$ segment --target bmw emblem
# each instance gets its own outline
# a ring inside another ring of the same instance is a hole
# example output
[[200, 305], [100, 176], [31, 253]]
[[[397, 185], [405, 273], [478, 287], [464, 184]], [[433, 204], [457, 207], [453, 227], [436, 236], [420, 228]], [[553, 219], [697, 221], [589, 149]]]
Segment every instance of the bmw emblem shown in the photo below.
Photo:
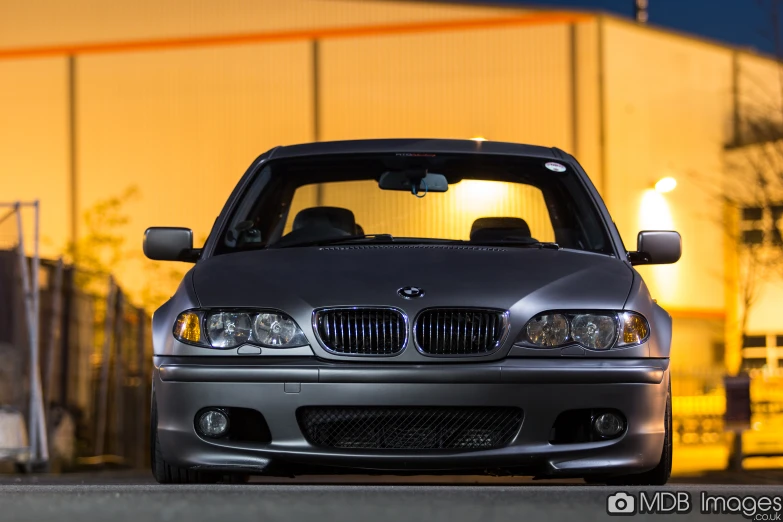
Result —
[[424, 296], [424, 291], [421, 287], [406, 286], [398, 290], [398, 293], [402, 298], [409, 299], [419, 298]]

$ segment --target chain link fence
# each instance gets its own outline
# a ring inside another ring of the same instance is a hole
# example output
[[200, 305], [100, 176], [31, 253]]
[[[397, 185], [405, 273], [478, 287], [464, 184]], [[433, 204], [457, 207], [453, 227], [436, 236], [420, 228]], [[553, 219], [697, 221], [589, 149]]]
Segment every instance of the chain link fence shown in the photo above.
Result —
[[[151, 385], [147, 362], [152, 355], [150, 321], [145, 312], [128, 301], [122, 289], [109, 277], [86, 273], [61, 261], [37, 258], [37, 232], [27, 224], [31, 208], [12, 204], [0, 207], [0, 359], [0, 425], [0, 457], [27, 469], [68, 469], [109, 463], [133, 467], [145, 467], [149, 461], [148, 417]], [[105, 292], [85, 291], [82, 281], [105, 279]], [[22, 435], [13, 436], [8, 419], [23, 419]], [[20, 445], [15, 453], [1, 450]]]

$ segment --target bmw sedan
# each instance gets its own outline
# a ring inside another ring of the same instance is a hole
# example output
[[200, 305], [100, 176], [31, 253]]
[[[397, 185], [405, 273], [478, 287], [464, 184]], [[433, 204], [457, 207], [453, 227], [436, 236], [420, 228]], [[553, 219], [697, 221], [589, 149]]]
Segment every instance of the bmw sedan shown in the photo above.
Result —
[[261, 155], [240, 179], [203, 246], [194, 247], [191, 229], [152, 227], [145, 232], [144, 251], [149, 258], [194, 263], [174, 295], [153, 316], [154, 366], [151, 419], [152, 470], [160, 483], [241, 481], [254, 474], [293, 475], [308, 473], [495, 474], [571, 477], [612, 484], [665, 484], [670, 474], [672, 454], [670, 375], [671, 316], [652, 299], [635, 265], [677, 262], [681, 252], [681, 237], [674, 231], [641, 231], [636, 250], [627, 251], [599, 194], [576, 159], [559, 149], [506, 143], [447, 140], [362, 140], [277, 147]]

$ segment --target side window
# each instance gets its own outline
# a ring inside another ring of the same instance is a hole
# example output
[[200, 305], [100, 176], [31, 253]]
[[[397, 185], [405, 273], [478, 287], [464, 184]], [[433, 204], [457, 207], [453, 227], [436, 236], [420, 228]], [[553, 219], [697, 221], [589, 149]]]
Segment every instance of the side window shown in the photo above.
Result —
[[270, 167], [266, 166], [257, 176], [243, 196], [237, 208], [232, 217], [226, 232], [222, 240], [225, 246], [232, 248], [236, 247], [240, 241], [248, 239], [256, 240], [254, 239], [262, 240], [251, 225], [247, 225], [252, 218], [253, 209], [257, 205], [259, 196], [264, 188], [269, 182], [271, 175]]
[[626, 253], [628, 250], [626, 246], [625, 246], [618, 228], [615, 222], [613, 221], [612, 220], [612, 225], [616, 234], [620, 239], [622, 248]]

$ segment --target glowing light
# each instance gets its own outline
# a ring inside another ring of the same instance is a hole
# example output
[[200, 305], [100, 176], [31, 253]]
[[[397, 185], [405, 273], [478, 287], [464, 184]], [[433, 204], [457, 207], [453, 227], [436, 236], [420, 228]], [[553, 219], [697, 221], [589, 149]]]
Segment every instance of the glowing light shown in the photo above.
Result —
[[[640, 266], [639, 271], [645, 279], [652, 293], [662, 302], [677, 305], [684, 301], [687, 293], [694, 290], [681, 282], [679, 276], [679, 265], [667, 265]], [[649, 189], [644, 192], [639, 209], [639, 230], [675, 230], [673, 217], [666, 196], [655, 190]]]
[[479, 136], [471, 138], [472, 141], [477, 141], [481, 142], [483, 141], [487, 141], [486, 138]]
[[673, 230], [673, 221], [671, 212], [667, 200], [659, 191], [653, 190], [646, 190], [642, 197], [640, 208], [639, 220], [640, 230]]
[[672, 191], [677, 187], [677, 182], [675, 178], [667, 176], [667, 177], [662, 178], [655, 183], [655, 190], [659, 193], [667, 193]]
[[481, 215], [485, 215], [492, 214], [496, 208], [501, 207], [508, 196], [508, 191], [506, 183], [482, 180], [464, 180], [449, 189], [454, 191], [454, 195], [460, 211], [477, 212]]

